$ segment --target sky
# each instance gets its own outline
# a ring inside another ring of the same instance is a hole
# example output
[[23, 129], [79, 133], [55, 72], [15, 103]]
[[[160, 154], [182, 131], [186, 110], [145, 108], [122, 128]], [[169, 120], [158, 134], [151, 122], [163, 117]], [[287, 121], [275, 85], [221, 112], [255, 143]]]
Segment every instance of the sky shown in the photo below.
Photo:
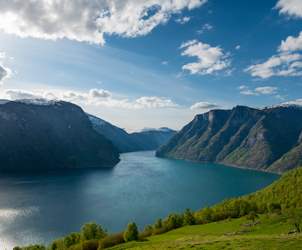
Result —
[[179, 130], [197, 114], [218, 108], [227, 109], [240, 104], [258, 108], [285, 103], [302, 104], [302, 0], [296, 0], [113, 0], [0, 0], [0, 99], [18, 99], [39, 98], [65, 100], [78, 104], [87, 112], [95, 115], [129, 131], [135, 131], [145, 128], [168, 127]]

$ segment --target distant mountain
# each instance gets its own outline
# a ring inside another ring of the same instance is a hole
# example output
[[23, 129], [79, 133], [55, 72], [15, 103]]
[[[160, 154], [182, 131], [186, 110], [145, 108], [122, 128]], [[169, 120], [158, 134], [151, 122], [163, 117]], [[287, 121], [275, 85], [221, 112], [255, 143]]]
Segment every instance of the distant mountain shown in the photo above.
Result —
[[92, 115], [87, 115], [92, 123], [95, 130], [99, 133], [104, 136], [111, 141], [118, 148], [120, 152], [128, 152], [150, 150], [155, 150], [161, 146], [168, 142], [171, 137], [176, 134], [176, 131], [172, 130], [168, 128], [150, 129], [144, 129], [140, 132], [128, 133], [124, 130], [111, 124], [110, 123]]
[[201, 162], [215, 162], [229, 165], [282, 173], [286, 170], [294, 168], [302, 164], [302, 111], [301, 107], [288, 105], [262, 109], [256, 109], [243, 106], [238, 106], [230, 110], [213, 110], [204, 114], [198, 115], [166, 144], [157, 151], [156, 155], [160, 157], [167, 157], [179, 159], [184, 159]]
[[34, 170], [43, 171], [50, 169], [69, 168], [96, 167], [111, 167], [118, 163], [119, 159], [119, 153], [112, 143], [94, 130], [87, 116], [80, 107], [70, 103], [61, 101], [30, 100], [18, 101], [6, 101], [2, 100], [0, 106], [0, 171]]

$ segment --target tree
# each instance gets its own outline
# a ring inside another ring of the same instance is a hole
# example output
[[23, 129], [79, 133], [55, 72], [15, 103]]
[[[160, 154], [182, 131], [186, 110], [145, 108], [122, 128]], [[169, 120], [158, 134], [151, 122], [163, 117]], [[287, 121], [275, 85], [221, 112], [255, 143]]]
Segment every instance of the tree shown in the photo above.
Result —
[[101, 239], [107, 236], [107, 234], [105, 230], [99, 225], [95, 223], [86, 223], [81, 229], [81, 237], [83, 240], [100, 239]]
[[65, 237], [64, 240], [64, 244], [68, 249], [71, 246], [80, 242], [81, 236], [79, 233], [71, 233], [71, 234]]
[[53, 241], [55, 242], [52, 242], [50, 246], [50, 250], [59, 250], [59, 245], [57, 241]]
[[138, 240], [138, 233], [139, 235], [137, 225], [133, 222], [131, 223], [129, 223], [123, 235], [125, 242], [133, 241]]
[[193, 213], [190, 209], [186, 209], [183, 215], [183, 225], [192, 225], [196, 224], [196, 221]]
[[251, 211], [247, 216], [247, 219], [253, 221], [251, 222], [255, 222], [256, 219], [260, 217], [258, 215], [255, 211]]
[[170, 214], [164, 221], [164, 226], [169, 230], [175, 229], [182, 226], [183, 224], [183, 217], [181, 215], [175, 214]]
[[161, 229], [163, 227], [162, 223], [162, 219], [158, 219], [155, 223], [154, 225], [154, 229]]
[[289, 215], [290, 223], [294, 226], [297, 233], [301, 233], [302, 214], [302, 210], [300, 209], [292, 209], [289, 211]]

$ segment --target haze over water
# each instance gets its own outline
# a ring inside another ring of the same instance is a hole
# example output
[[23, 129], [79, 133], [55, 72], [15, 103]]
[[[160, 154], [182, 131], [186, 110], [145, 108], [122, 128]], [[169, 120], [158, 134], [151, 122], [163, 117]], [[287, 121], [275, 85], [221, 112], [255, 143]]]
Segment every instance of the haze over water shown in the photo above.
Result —
[[28, 175], [24, 176], [0, 175], [0, 249], [9, 249], [13, 246], [40, 242], [47, 243], [54, 239], [74, 231], [78, 231], [83, 223], [94, 221], [102, 225], [111, 232], [122, 230], [129, 221], [135, 221], [140, 227], [153, 222], [159, 217], [163, 217], [172, 212], [180, 212], [187, 208], [196, 209], [211, 205], [224, 199], [253, 192], [266, 186], [279, 177], [273, 174], [233, 168], [215, 164], [201, 164], [183, 161], [164, 159], [154, 157], [154, 151], [121, 154], [121, 161], [115, 168], [108, 170], [80, 170], [51, 173], [43, 175]]

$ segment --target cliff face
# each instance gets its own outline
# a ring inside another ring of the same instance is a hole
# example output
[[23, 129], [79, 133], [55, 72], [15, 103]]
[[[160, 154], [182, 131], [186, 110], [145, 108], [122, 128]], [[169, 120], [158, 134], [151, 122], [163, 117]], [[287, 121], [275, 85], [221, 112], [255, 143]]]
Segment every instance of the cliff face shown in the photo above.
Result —
[[48, 102], [30, 101], [9, 101], [0, 103], [0, 171], [34, 170], [41, 171], [50, 169], [71, 168], [96, 167], [111, 167], [118, 163], [119, 159], [119, 155], [117, 149], [105, 138], [94, 131], [88, 118], [81, 108], [73, 104], [65, 102]]
[[168, 142], [171, 137], [176, 134], [176, 131], [166, 128], [156, 129], [152, 129], [140, 132], [132, 133], [128, 133], [124, 130], [111, 124], [108, 122], [94, 116], [88, 115], [93, 125], [93, 127], [97, 132], [105, 137], [109, 140], [118, 148], [120, 153], [129, 152], [149, 150], [155, 150], [161, 146]]
[[167, 157], [204, 162], [214, 162], [243, 167], [280, 172], [297, 167], [301, 162], [301, 157], [302, 109], [294, 106], [269, 108], [261, 110], [241, 106], [237, 106], [231, 110], [213, 110], [201, 115], [197, 115], [192, 122], [187, 125], [164, 146], [157, 151], [157, 156], [162, 157]]

